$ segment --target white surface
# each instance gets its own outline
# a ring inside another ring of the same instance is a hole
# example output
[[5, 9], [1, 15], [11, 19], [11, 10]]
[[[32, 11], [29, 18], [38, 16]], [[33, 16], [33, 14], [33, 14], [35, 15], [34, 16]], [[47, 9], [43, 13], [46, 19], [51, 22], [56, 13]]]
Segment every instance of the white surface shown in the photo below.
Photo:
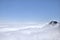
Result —
[[10, 28], [12, 27], [8, 28], [6, 27], [0, 28], [0, 40], [60, 40], [60, 24], [54, 25], [54, 26], [46, 24], [44, 25], [41, 26], [43, 27], [39, 26], [30, 26], [17, 28]]

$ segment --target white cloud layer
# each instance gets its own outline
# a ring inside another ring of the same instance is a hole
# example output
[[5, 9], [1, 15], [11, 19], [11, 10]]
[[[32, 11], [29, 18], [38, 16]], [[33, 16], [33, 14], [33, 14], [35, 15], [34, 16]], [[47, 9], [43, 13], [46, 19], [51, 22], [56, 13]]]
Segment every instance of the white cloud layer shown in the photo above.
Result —
[[[9, 25], [1, 25], [2, 27], [0, 27], [0, 40], [60, 40], [60, 24], [58, 23], [57, 25], [50, 25], [47, 23], [43, 25], [26, 25], [22, 27], [19, 26], [19, 27], [15, 27], [19, 25], [11, 25], [10, 23]], [[11, 26], [14, 26], [14, 27], [11, 27]], [[4, 28], [3, 26], [5, 26]], [[7, 27], [6, 27], [7, 26]]]

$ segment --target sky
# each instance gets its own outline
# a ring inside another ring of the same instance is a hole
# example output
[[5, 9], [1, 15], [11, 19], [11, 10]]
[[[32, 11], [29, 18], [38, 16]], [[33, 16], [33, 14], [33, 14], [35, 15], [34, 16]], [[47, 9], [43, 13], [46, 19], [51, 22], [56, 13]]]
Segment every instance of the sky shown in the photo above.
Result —
[[46, 22], [52, 20], [60, 20], [59, 17], [60, 19], [60, 0], [0, 0], [0, 23], [7, 23], [7, 22], [11, 23], [9, 22], [13, 23], [17, 22], [18, 24], [18, 22], [23, 23], [28, 23], [26, 22], [30, 23], [34, 23], [32, 22], [36, 23], [37, 21], [37, 23], [42, 22]]

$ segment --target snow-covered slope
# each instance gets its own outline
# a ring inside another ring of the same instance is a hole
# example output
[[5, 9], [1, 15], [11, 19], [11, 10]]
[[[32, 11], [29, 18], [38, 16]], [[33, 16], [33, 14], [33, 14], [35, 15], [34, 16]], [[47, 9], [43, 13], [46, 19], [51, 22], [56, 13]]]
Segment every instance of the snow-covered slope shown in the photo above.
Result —
[[[6, 28], [0, 29], [0, 40], [60, 40], [60, 23], [55, 21], [51, 21], [50, 23], [43, 25], [42, 29], [41, 27], [40, 29], [41, 25], [40, 27], [28, 27], [16, 28]], [[5, 30], [5, 31], [4, 32], [4, 30]]]

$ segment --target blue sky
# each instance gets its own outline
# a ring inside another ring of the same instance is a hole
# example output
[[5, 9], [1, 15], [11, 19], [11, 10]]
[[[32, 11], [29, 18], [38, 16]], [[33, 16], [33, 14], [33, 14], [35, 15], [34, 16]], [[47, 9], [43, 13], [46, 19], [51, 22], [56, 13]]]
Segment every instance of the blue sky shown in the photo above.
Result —
[[59, 17], [60, 19], [60, 1], [58, 0], [0, 0], [0, 22], [43, 22], [53, 20], [60, 20]]

